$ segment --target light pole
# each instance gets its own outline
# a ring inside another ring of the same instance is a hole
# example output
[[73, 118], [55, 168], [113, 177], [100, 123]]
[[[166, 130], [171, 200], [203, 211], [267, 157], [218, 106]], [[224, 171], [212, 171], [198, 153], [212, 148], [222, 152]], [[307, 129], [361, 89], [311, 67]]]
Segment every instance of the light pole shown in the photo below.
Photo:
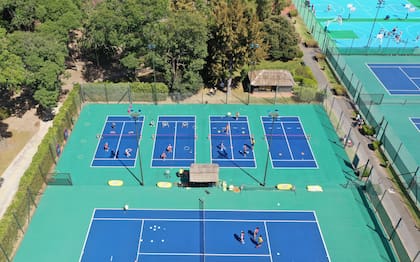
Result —
[[141, 113], [141, 110], [135, 111], [132, 109], [131, 108], [129, 115], [130, 113], [130, 117], [134, 120], [135, 124], [135, 128], [137, 147], [138, 153], [137, 155], [139, 163], [139, 171], [141, 180], [139, 181], [139, 185], [144, 186], [144, 181], [142, 163], [140, 153], [140, 139], [138, 127], [137, 122]]
[[154, 81], [152, 87], [152, 98], [155, 105], [157, 105], [157, 101], [156, 88], [156, 79], [155, 62], [155, 51], [156, 45], [154, 44], [150, 44], [149, 43], [148, 48], [153, 51], [152, 63], [153, 67], [153, 73]]
[[272, 141], [274, 125], [275, 120], [279, 117], [279, 114], [278, 109], [274, 109], [276, 110], [270, 112], [269, 115], [271, 117], [272, 121], [270, 135], [268, 142], [268, 150], [266, 160], [264, 175], [263, 182], [264, 183], [260, 183], [261, 186], [265, 186], [266, 184], [266, 180], [268, 168], [268, 164], [269, 162], [271, 145]]
[[378, 18], [380, 8], [383, 8], [385, 4], [385, 1], [383, 0], [378, 0], [376, 8], [377, 8], [376, 14], [373, 22], [372, 27], [370, 32], [368, 41], [366, 46], [368, 49], [371, 43], [373, 31], [377, 20], [377, 16]]
[[351, 16], [351, 13], [356, 11], [356, 7], [354, 6], [352, 5], [354, 4], [349, 3], [348, 5], [347, 3], [347, 7], [349, 10], [348, 17], [347, 19], [349, 20]]
[[250, 46], [250, 47], [252, 51], [252, 59], [251, 63], [252, 67], [251, 70], [251, 74], [250, 85], [247, 91], [248, 91], [248, 99], [247, 103], [249, 106], [250, 102], [250, 94], [252, 87], [251, 82], [252, 84], [252, 80], [254, 77], [256, 62], [256, 57], [255, 53], [257, 48], [259, 48], [259, 45], [255, 43], [251, 43]]
[[409, 13], [415, 12], [415, 7], [411, 7], [413, 6], [410, 4], [405, 4], [404, 8], [408, 9], [407, 10], [407, 12], [405, 18], [406, 19], [408, 19]]

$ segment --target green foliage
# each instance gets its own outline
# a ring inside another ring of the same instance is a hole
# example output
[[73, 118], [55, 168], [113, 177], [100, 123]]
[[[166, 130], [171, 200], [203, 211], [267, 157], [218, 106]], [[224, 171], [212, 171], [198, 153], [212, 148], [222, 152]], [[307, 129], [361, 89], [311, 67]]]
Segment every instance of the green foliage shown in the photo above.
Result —
[[209, 53], [205, 70], [206, 76], [206, 80], [210, 86], [214, 86], [222, 83], [226, 84], [229, 90], [233, 73], [246, 64], [255, 63], [265, 57], [265, 53], [267, 48], [263, 41], [261, 27], [256, 18], [255, 11], [248, 8], [245, 2], [240, 0], [236, 0], [228, 1], [218, 1], [214, 4], [210, 28], [210, 38], [208, 42]]
[[291, 9], [293, 10], [290, 10], [289, 15], [292, 17], [297, 17], [298, 13], [299, 12], [295, 9]]
[[378, 150], [380, 148], [381, 144], [381, 142], [377, 140], [376, 140], [372, 142], [372, 145], [374, 150]]
[[316, 100], [323, 96], [321, 95], [320, 95], [318, 90], [316, 88], [303, 86], [298, 86], [293, 88], [293, 94], [295, 99], [300, 102], [307, 102], [318, 101]]
[[10, 113], [8, 109], [4, 107], [0, 107], [0, 120], [3, 120], [9, 117], [10, 115]]
[[165, 54], [167, 60], [165, 74], [165, 79], [169, 79], [169, 85], [171, 88], [171, 92], [179, 92], [184, 93], [186, 90], [190, 93], [196, 93], [202, 86], [202, 79], [200, 73], [203, 68], [207, 54], [207, 49], [208, 31], [207, 22], [203, 16], [197, 12], [192, 11], [190, 12], [176, 12], [171, 16], [166, 24], [166, 30], [167, 40], [165, 44], [167, 50]]
[[273, 16], [264, 21], [263, 30], [265, 32], [264, 37], [264, 41], [269, 47], [268, 55], [270, 59], [275, 60], [280, 60], [284, 61], [291, 60], [297, 57], [299, 53], [299, 49], [298, 45], [299, 39], [298, 35], [295, 31], [293, 25], [291, 25], [288, 19], [282, 16]]
[[301, 65], [296, 67], [292, 72], [293, 75], [295, 76], [299, 76], [303, 78], [307, 78], [315, 80], [315, 78], [310, 67], [306, 66], [301, 64]]
[[335, 94], [339, 96], [343, 96], [347, 94], [347, 91], [345, 87], [340, 84], [336, 83], [335, 85], [334, 83], [332, 89]]
[[157, 101], [161, 101], [166, 100], [169, 91], [167, 86], [163, 83], [152, 83], [136, 82], [132, 82], [134, 83], [130, 83], [130, 87], [132, 95], [137, 96], [148, 97], [151, 99], [148, 101], [152, 102], [153, 95], [150, 95], [154, 93], [156, 94]]
[[51, 110], [56, 104], [58, 97], [58, 91], [56, 90], [48, 90], [44, 88], [42, 88], [35, 91], [34, 95], [34, 99], [39, 102], [39, 103], [44, 109], [48, 109]]
[[[21, 179], [16, 193], [11, 204], [7, 209], [0, 221], [0, 244], [4, 253], [11, 254], [16, 244], [18, 237], [22, 230], [21, 226], [25, 225], [31, 213], [27, 212], [34, 206], [33, 199], [35, 199], [34, 195], [39, 192], [44, 184], [46, 175], [54, 164], [54, 160], [55, 156], [52, 155], [51, 147], [55, 148], [56, 143], [60, 143], [64, 140], [63, 133], [64, 129], [71, 129], [72, 125], [72, 121], [68, 120], [77, 116], [79, 112], [80, 106], [79, 87], [75, 86], [69, 94], [68, 98], [63, 104], [53, 123], [53, 127], [49, 129], [47, 134], [42, 141], [28, 168]], [[28, 195], [29, 191], [33, 195]]]
[[270, 0], [256, 0], [257, 4], [256, 13], [258, 17], [259, 21], [263, 21], [270, 16], [271, 8], [271, 4], [272, 4]]
[[373, 127], [366, 124], [364, 124], [363, 126], [362, 124], [361, 130], [360, 130], [362, 134], [367, 136], [371, 136], [375, 134], [375, 129]]
[[6, 33], [4, 29], [0, 28], [0, 85], [4, 86], [10, 89], [14, 88], [20, 85], [24, 82], [25, 78], [25, 70], [24, 65], [20, 57], [12, 53], [8, 49], [9, 42], [6, 37]]
[[314, 48], [318, 47], [318, 42], [316, 40], [312, 39], [308, 39], [306, 40], [305, 41], [305, 46], [309, 47]]

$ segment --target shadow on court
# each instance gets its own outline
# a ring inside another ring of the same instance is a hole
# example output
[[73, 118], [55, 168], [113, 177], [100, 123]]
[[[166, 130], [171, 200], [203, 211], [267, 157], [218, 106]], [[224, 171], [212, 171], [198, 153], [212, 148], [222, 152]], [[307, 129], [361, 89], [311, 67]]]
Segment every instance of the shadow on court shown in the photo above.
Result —
[[260, 185], [262, 185], [264, 184], [260, 181], [254, 176], [250, 173], [248, 172], [239, 165], [237, 163], [231, 159], [227, 158], [227, 155], [224, 155], [220, 154], [223, 156], [228, 160], [231, 160], [231, 163], [239, 169], [245, 174], [255, 181]]
[[128, 172], [139, 184], [139, 185], [143, 185], [143, 182], [137, 177], [136, 176], [129, 167], [127, 167], [124, 163], [119, 157], [118, 154], [116, 157], [120, 163]]

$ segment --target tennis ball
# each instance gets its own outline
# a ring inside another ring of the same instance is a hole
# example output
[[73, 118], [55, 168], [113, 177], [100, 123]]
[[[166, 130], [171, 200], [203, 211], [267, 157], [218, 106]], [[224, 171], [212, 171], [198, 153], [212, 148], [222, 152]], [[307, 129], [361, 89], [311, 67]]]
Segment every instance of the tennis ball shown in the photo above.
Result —
[[129, 207], [126, 203], [123, 208], [124, 210], [125, 211], [129, 209]]

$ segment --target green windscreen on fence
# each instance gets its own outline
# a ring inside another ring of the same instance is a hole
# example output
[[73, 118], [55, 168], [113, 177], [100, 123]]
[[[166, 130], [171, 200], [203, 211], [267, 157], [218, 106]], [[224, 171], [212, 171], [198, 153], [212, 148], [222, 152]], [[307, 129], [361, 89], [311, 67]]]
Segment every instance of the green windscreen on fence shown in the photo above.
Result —
[[355, 39], [359, 38], [357, 34], [352, 30], [336, 30], [334, 31], [330, 31], [328, 32], [331, 38], [338, 39]]

